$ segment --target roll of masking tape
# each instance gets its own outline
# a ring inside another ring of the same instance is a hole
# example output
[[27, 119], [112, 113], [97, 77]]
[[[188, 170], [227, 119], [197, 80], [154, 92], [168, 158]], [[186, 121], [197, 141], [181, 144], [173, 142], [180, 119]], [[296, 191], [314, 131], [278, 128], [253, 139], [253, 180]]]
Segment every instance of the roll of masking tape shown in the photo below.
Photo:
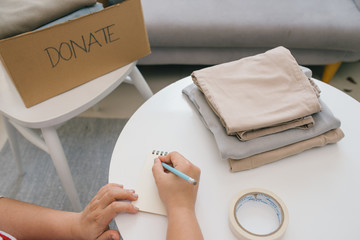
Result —
[[289, 216], [287, 208], [281, 199], [273, 193], [267, 190], [255, 188], [251, 189], [245, 190], [236, 195], [232, 201], [229, 208], [229, 215], [230, 227], [235, 236], [239, 239], [244, 240], [271, 240], [280, 239], [286, 231], [289, 221]]

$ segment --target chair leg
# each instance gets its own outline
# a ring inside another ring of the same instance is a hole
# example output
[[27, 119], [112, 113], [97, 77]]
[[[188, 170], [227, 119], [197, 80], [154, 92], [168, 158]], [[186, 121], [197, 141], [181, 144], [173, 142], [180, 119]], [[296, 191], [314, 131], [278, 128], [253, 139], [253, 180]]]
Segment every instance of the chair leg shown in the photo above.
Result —
[[146, 81], [143, 77], [141, 73], [136, 66], [135, 66], [131, 73], [129, 75], [132, 81], [132, 82], [141, 94], [146, 100], [153, 96], [153, 93], [150, 88]]
[[15, 129], [11, 124], [7, 118], [3, 116], [3, 120], [8, 138], [10, 146], [12, 150], [16, 164], [19, 174], [19, 175], [23, 175], [24, 173], [22, 168], [22, 164], [21, 162], [19, 149], [17, 139], [15, 133]]
[[336, 62], [338, 63], [329, 64], [324, 67], [324, 71], [322, 77], [322, 81], [326, 83], [329, 83], [334, 76], [341, 64], [341, 62]]
[[51, 157], [59, 177], [64, 188], [66, 193], [70, 200], [74, 211], [82, 211], [82, 209], [79, 197], [75, 187], [71, 173], [68, 164], [64, 151], [59, 138], [57, 134], [56, 129], [52, 127], [48, 127], [50, 128], [45, 128], [41, 129], [45, 141], [48, 147], [49, 153]]

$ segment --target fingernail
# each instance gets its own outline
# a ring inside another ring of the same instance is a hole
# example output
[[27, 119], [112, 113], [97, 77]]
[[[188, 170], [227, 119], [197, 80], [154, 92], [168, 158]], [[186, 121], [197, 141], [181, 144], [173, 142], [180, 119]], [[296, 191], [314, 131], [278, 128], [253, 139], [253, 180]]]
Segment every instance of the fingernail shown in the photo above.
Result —
[[155, 164], [158, 158], [154, 158], [154, 162]]
[[133, 194], [132, 193], [133, 197], [138, 198], [138, 194], [134, 193]]

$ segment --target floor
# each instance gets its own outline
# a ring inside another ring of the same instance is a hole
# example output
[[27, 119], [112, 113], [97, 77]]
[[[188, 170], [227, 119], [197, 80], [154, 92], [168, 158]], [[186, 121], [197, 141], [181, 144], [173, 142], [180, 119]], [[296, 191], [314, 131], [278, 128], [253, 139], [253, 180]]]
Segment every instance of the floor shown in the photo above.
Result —
[[[87, 117], [120, 118], [130, 118], [133, 113], [138, 109], [144, 101], [142, 97], [132, 85], [126, 84], [122, 84], [107, 97], [100, 102], [95, 108], [91, 108], [80, 116]], [[154, 93], [155, 93], [170, 84], [180, 79], [190, 75], [192, 71], [203, 68], [205, 66], [140, 66], [139, 69], [147, 81]], [[360, 102], [360, 62], [354, 63], [343, 63], [334, 77], [331, 81], [330, 84], [356, 99]], [[0, 151], [6, 140], [6, 135], [1, 117], [0, 119]], [[323, 67], [321, 66], [308, 66], [313, 72], [313, 78], [320, 79]]]

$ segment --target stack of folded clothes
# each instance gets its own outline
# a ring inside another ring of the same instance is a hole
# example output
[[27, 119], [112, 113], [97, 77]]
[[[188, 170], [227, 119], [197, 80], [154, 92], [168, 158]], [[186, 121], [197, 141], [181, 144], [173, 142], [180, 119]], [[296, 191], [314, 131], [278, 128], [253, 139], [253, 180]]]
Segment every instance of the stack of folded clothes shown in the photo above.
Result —
[[203, 69], [193, 72], [192, 77], [194, 83], [182, 90], [192, 102], [200, 114], [205, 124], [213, 134], [223, 159], [227, 159], [233, 172], [254, 168], [301, 152], [310, 148], [322, 146], [339, 141], [344, 135], [340, 128], [340, 122], [320, 98], [320, 90], [310, 77], [305, 75], [288, 49], [279, 47], [258, 55]]

